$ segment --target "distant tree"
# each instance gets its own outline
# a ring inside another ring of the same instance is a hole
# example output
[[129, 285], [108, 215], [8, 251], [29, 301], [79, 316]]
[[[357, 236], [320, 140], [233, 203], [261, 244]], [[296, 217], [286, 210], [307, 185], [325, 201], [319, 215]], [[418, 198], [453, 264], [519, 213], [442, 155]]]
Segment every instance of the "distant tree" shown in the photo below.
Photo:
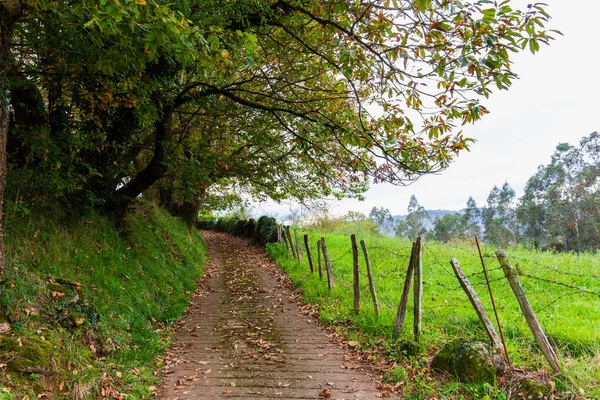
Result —
[[471, 196], [467, 202], [467, 207], [464, 209], [460, 218], [460, 236], [464, 238], [468, 237], [481, 236], [481, 230], [480, 226], [481, 218], [481, 211], [478, 207], [475, 201]]
[[406, 221], [401, 219], [398, 219], [395, 224], [394, 227], [394, 233], [396, 237], [399, 237], [405, 239], [410, 239], [410, 229]]
[[354, 211], [349, 211], [344, 215], [343, 219], [348, 222], [355, 223], [362, 222], [366, 220], [367, 218], [365, 214], [360, 212]]
[[540, 166], [534, 176], [530, 178], [526, 186], [524, 196], [521, 198], [517, 214], [519, 221], [524, 227], [523, 232], [525, 240], [534, 246], [553, 247], [559, 249], [580, 251], [600, 249], [600, 134], [595, 132], [581, 140], [579, 147], [563, 143], [559, 144], [548, 165]]
[[497, 186], [494, 186], [487, 199], [487, 206], [483, 209], [482, 214], [485, 231], [485, 239], [489, 242], [497, 246], [508, 246], [517, 242], [517, 224], [515, 212], [515, 192], [506, 181], [500, 190]]
[[436, 217], [433, 224], [433, 229], [430, 233], [434, 240], [445, 242], [449, 242], [450, 240], [464, 236], [462, 217], [462, 215], [455, 213], [449, 213], [441, 217]]
[[547, 240], [548, 232], [548, 226], [549, 209], [547, 200], [545, 196], [545, 172], [544, 167], [540, 166], [537, 173], [528, 180], [525, 189], [524, 194], [519, 200], [519, 204], [516, 213], [517, 218], [522, 228], [522, 235], [521, 240], [526, 244], [538, 248], [544, 245]]
[[369, 214], [369, 218], [379, 226], [381, 230], [386, 230], [393, 222], [393, 218], [389, 210], [386, 208], [380, 207], [382, 208], [373, 207]]
[[425, 208], [420, 205], [415, 195], [413, 194], [410, 199], [408, 209], [408, 214], [405, 220], [398, 220], [394, 228], [395, 236], [403, 237], [412, 240], [416, 239], [418, 236], [422, 236], [426, 234], [427, 230], [424, 223], [430, 218]]

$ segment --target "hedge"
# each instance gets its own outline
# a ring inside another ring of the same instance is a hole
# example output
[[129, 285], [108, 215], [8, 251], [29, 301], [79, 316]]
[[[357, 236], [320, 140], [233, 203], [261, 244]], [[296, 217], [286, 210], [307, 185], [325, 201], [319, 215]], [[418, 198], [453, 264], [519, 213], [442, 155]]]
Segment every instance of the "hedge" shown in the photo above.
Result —
[[253, 219], [226, 218], [222, 217], [219, 218], [210, 216], [202, 216], [197, 219], [196, 227], [200, 229], [210, 229], [228, 233], [233, 235], [251, 238], [264, 245], [267, 243], [276, 242], [278, 238], [277, 235], [277, 221], [273, 217], [262, 216], [256, 221]]

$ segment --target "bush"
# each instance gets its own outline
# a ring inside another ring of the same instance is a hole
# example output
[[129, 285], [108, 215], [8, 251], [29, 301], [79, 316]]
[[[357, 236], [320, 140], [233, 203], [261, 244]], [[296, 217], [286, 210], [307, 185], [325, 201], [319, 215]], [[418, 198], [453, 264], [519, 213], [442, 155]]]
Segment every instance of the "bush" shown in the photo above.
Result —
[[277, 242], [277, 221], [273, 217], [261, 216], [257, 221], [251, 218], [247, 220], [235, 217], [227, 218], [224, 217], [218, 218], [210, 216], [200, 216], [196, 224], [198, 229], [211, 229], [239, 236], [251, 238], [264, 245], [265, 243]]
[[259, 242], [263, 244], [269, 243], [277, 241], [277, 223], [274, 218], [265, 216], [261, 216], [258, 220], [255, 227], [254, 234], [254, 239]]
[[195, 226], [199, 229], [214, 229], [216, 228], [217, 218], [213, 216], [199, 216]]

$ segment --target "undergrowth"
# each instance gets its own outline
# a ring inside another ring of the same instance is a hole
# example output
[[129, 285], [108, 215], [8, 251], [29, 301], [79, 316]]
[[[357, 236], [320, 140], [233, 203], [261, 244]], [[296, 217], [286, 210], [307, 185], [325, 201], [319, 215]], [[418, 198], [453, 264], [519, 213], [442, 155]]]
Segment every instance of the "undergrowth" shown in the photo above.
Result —
[[[421, 336], [422, 354], [416, 357], [403, 357], [397, 342], [392, 341], [392, 332], [410, 254], [410, 243], [379, 235], [362, 235], [369, 249], [375, 283], [382, 313], [378, 318], [373, 311], [362, 251], [360, 255], [361, 309], [359, 316], [353, 313], [352, 277], [352, 255], [349, 235], [310, 231], [313, 258], [316, 266], [316, 240], [325, 236], [332, 263], [335, 288], [329, 292], [324, 268], [322, 279], [317, 272], [310, 274], [305, 250], [301, 264], [288, 255], [284, 244], [267, 245], [267, 251], [284, 269], [309, 303], [318, 304], [322, 321], [344, 330], [344, 334], [375, 353], [384, 352], [401, 367], [388, 370], [388, 381], [401, 384], [401, 390], [406, 398], [503, 399], [508, 395], [502, 386], [466, 385], [444, 377], [426, 367], [433, 354], [454, 338], [471, 338], [487, 341], [487, 337], [475, 313], [452, 271], [449, 260], [457, 257], [492, 319], [492, 310], [477, 250], [468, 243], [448, 245], [427, 242], [423, 255], [423, 331]], [[557, 394], [562, 398], [600, 398], [600, 368], [598, 363], [600, 351], [600, 287], [596, 278], [600, 273], [600, 263], [597, 256], [547, 253], [515, 248], [506, 252], [522, 275], [522, 283], [529, 298], [552, 342], [557, 349], [564, 369], [564, 376], [556, 379]], [[499, 267], [492, 248], [483, 247], [483, 251], [507, 342], [508, 352], [515, 366], [533, 371], [546, 370], [546, 363], [528, 328], [513, 294]], [[412, 340], [413, 327], [411, 294], [401, 341]]]
[[0, 289], [0, 308], [10, 324], [10, 331], [0, 335], [0, 383], [2, 387], [1, 399], [45, 398], [92, 399], [102, 397], [148, 399], [159, 383], [156, 371], [169, 340], [172, 326], [184, 313], [205, 261], [205, 247], [200, 236], [158, 208], [148, 204], [141, 204], [131, 214], [120, 232], [104, 217], [97, 215], [71, 221], [43, 216], [25, 220], [8, 220], [6, 224], [6, 270]]

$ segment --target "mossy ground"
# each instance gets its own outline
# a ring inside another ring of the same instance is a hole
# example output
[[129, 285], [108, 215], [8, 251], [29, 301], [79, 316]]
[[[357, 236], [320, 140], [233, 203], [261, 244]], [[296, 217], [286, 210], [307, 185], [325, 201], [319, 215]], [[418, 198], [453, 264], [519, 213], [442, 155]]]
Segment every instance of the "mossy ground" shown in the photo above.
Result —
[[151, 204], [140, 204], [128, 218], [122, 231], [118, 231], [108, 219], [97, 215], [90, 215], [82, 219], [67, 221], [41, 217], [23, 220], [8, 220], [6, 225], [7, 265], [0, 289], [0, 308], [11, 324], [11, 330], [3, 336], [0, 348], [0, 399], [46, 396], [53, 398], [93, 399], [105, 395], [116, 397], [123, 395], [139, 399], [150, 398], [153, 388], [159, 382], [155, 374], [160, 356], [168, 344], [172, 324], [182, 316], [205, 262], [205, 248], [199, 233], [187, 231], [187, 227]]

